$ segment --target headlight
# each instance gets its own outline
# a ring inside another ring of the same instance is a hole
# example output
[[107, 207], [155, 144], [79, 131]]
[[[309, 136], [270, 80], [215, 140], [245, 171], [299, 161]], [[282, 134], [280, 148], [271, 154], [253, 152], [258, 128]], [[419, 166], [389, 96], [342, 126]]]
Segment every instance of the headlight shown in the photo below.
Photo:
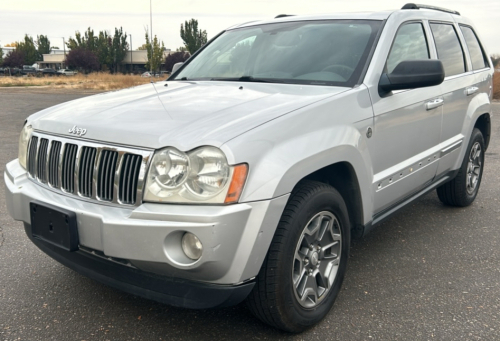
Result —
[[238, 201], [246, 178], [247, 170], [247, 165], [229, 166], [226, 157], [222, 151], [214, 147], [202, 147], [186, 153], [170, 147], [156, 152], [152, 160], [147, 178], [144, 200], [157, 202], [180, 203], [233, 203]]
[[19, 142], [18, 157], [20, 165], [25, 169], [26, 169], [27, 156], [27, 150], [29, 139], [33, 130], [31, 126], [28, 126], [25, 124], [22, 130], [19, 138]]

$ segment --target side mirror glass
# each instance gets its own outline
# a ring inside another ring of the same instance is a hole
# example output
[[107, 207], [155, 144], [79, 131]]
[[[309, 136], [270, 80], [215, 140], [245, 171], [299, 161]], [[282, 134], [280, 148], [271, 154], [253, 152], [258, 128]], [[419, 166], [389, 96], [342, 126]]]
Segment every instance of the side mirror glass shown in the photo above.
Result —
[[445, 77], [445, 74], [442, 62], [439, 60], [407, 60], [399, 63], [390, 74], [384, 73], [381, 77], [379, 83], [379, 93], [382, 97], [394, 90], [400, 90], [418, 88], [438, 85], [442, 83]]

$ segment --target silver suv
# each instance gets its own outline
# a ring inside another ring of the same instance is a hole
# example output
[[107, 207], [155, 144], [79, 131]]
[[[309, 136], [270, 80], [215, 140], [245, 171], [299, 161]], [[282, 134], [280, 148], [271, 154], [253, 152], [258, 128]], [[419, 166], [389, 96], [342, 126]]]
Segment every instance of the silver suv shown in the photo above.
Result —
[[471, 22], [453, 11], [408, 3], [398, 11], [307, 16], [280, 16], [274, 20], [241, 24], [222, 32], [184, 63], [166, 81], [71, 101], [29, 116], [20, 136], [19, 158], [6, 165], [7, 207], [13, 218], [23, 222], [28, 237], [44, 252], [72, 269], [116, 288], [172, 305], [198, 309], [236, 304], [246, 299], [250, 309], [260, 320], [286, 331], [299, 332], [321, 320], [330, 311], [346, 272], [351, 237], [360, 237], [403, 206], [435, 188], [442, 203], [454, 206], [469, 206], [478, 194], [489, 139], [493, 68]]

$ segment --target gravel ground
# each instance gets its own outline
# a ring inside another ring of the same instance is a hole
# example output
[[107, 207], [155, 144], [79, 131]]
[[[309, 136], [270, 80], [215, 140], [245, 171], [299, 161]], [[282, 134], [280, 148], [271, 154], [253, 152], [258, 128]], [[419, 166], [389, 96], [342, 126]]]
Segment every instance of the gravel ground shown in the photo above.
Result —
[[[500, 171], [500, 104], [495, 102], [491, 145], [486, 154], [486, 165], [481, 189], [475, 203], [467, 208], [451, 208], [442, 205], [433, 191], [381, 225], [365, 239], [354, 242], [348, 271], [343, 288], [332, 311], [322, 323], [299, 335], [284, 334], [261, 323], [252, 316], [244, 305], [224, 309], [197, 311], [174, 308], [130, 295], [97, 283], [66, 268], [39, 251], [26, 237], [21, 223], [13, 221], [6, 212], [3, 177], [0, 186], [0, 340], [232, 340], [239, 339], [272, 340], [500, 340]], [[90, 93], [36, 89], [0, 89], [0, 174], [4, 171], [7, 162], [17, 157], [18, 136], [26, 116], [47, 107], [84, 96]]]

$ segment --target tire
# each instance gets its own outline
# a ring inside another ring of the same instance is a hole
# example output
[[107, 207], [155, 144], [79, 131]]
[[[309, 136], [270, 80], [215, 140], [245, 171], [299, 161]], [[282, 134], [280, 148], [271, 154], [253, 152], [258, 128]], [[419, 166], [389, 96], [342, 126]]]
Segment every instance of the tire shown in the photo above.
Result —
[[[346, 204], [337, 190], [326, 184], [313, 181], [303, 181], [294, 189], [283, 213], [261, 269], [257, 277], [255, 286], [247, 299], [247, 305], [254, 315], [265, 323], [282, 330], [295, 333], [300, 332], [314, 325], [323, 319], [331, 309], [338, 294], [346, 271], [350, 242], [350, 224]], [[315, 224], [321, 227], [316, 230], [325, 231], [321, 240], [319, 234], [313, 233]], [[302, 284], [313, 291], [301, 290]], [[301, 294], [308, 291], [310, 295]], [[318, 250], [318, 245], [323, 247]]]
[[479, 129], [474, 128], [464, 159], [458, 173], [454, 179], [437, 188], [437, 193], [441, 202], [447, 205], [461, 207], [469, 206], [476, 198], [481, 182], [484, 165], [484, 161], [485, 145], [483, 135]]

